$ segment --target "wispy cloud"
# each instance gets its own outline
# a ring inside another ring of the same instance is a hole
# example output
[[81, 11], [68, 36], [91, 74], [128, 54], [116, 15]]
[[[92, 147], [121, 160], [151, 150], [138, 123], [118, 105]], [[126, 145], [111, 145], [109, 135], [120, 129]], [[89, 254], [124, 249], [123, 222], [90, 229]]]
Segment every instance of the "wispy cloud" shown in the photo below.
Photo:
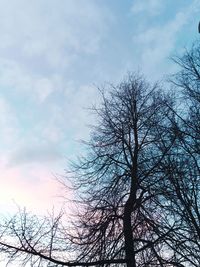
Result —
[[0, 135], [1, 151], [3, 150], [9, 145], [13, 146], [19, 136], [19, 123], [14, 111], [14, 110], [7, 100], [2, 96], [0, 94]]
[[[72, 141], [88, 133], [84, 127], [87, 120], [81, 108], [90, 106], [89, 102], [96, 96], [87, 81], [81, 82], [84, 77], [84, 68], [80, 73], [79, 65], [84, 59], [88, 60], [97, 54], [106, 35], [108, 26], [111, 18], [107, 9], [92, 0], [62, 0], [58, 2], [43, 0], [28, 1], [23, 0], [13, 1], [8, 2], [0, 2], [0, 33], [1, 37], [0, 50], [0, 86], [1, 90], [0, 99], [0, 140], [1, 152], [0, 156], [1, 170], [0, 185], [7, 198], [16, 198], [16, 202], [24, 202], [18, 199], [24, 196], [25, 201], [34, 201], [34, 197], [28, 196], [30, 192], [36, 195], [36, 199], [40, 199], [54, 192], [54, 182], [49, 182], [53, 177], [52, 173], [62, 172], [64, 168], [63, 154], [67, 156], [73, 153]], [[13, 186], [8, 193], [8, 180]]]
[[[155, 78], [160, 76], [164, 73], [170, 73], [170, 71], [166, 71], [170, 67], [172, 73], [174, 70], [174, 66], [170, 65], [170, 57], [176, 50], [177, 40], [181, 40], [180, 35], [185, 28], [193, 17], [197, 10], [197, 2], [193, 0], [193, 3], [184, 7], [179, 9], [170, 19], [166, 20], [158, 25], [152, 24], [147, 21], [143, 24], [139, 31], [134, 33], [133, 40], [134, 46], [136, 46], [138, 50], [137, 52], [139, 64], [143, 70], [149, 77], [153, 77]], [[153, 4], [160, 3], [160, 1], [149, 1], [149, 6], [151, 2], [153, 9]], [[198, 4], [198, 8], [200, 9], [200, 4]]]
[[[10, 1], [9, 3], [1, 2], [1, 16], [0, 21], [2, 26], [1, 28], [1, 32], [4, 38], [2, 38], [1, 48], [4, 48], [7, 52], [12, 50], [13, 52], [10, 57], [14, 58], [25, 57], [30, 58], [43, 56], [47, 61], [51, 61], [56, 54], [62, 60], [63, 49], [79, 52], [82, 51], [89, 53], [91, 53], [98, 49], [98, 42], [94, 42], [94, 40], [100, 40], [105, 28], [104, 20], [102, 20], [103, 13], [100, 7], [96, 5], [93, 1], [85, 1], [69, 0], [65, 1], [61, 0], [58, 5], [55, 1], [48, 1], [44, 0], [40, 1], [31, 1], [28, 3], [24, 0], [18, 1]], [[18, 53], [15, 55], [13, 49], [18, 49]]]
[[[158, 0], [140, 1], [117, 2], [82, 0], [62, 0], [58, 1], [50, 0], [11, 0], [9, 1], [0, 1], [0, 102], [0, 145], [1, 149], [0, 158], [1, 175], [0, 179], [1, 191], [7, 192], [5, 199], [16, 198], [16, 202], [22, 203], [34, 201], [34, 196], [42, 202], [43, 193], [47, 203], [48, 195], [54, 194], [57, 189], [57, 185], [50, 181], [53, 177], [52, 173], [62, 173], [65, 166], [65, 161], [63, 157], [72, 158], [79, 145], [75, 142], [80, 139], [87, 139], [90, 133], [86, 125], [95, 123], [95, 117], [89, 116], [86, 108], [99, 101], [98, 93], [93, 84], [101, 84], [106, 81], [118, 81], [125, 71], [137, 69], [139, 65], [143, 71], [151, 79], [162, 77], [163, 73], [170, 72], [171, 68], [166, 59], [174, 50], [179, 39], [183, 40], [183, 30], [190, 22], [199, 6], [199, 1], [192, 1], [192, 4], [185, 0], [184, 6], [179, 7], [173, 0], [165, 1]], [[9, 192], [9, 183], [13, 185]], [[20, 200], [20, 196], [24, 201]]]
[[59, 160], [63, 159], [63, 157], [56, 147], [51, 147], [51, 144], [46, 145], [42, 145], [40, 144], [36, 145], [33, 143], [31, 144], [27, 144], [23, 147], [21, 146], [16, 150], [14, 150], [11, 156], [9, 166], [17, 165], [19, 166], [20, 165], [32, 163], [37, 163], [43, 165], [41, 164], [47, 163], [51, 164], [52, 162], [54, 163]]
[[160, 0], [147, 0], [143, 1], [139, 0], [137, 0], [133, 2], [131, 10], [134, 14], [138, 14], [140, 13], [144, 14], [144, 13], [150, 16], [154, 16], [160, 14], [160, 13], [164, 8], [164, 1]]

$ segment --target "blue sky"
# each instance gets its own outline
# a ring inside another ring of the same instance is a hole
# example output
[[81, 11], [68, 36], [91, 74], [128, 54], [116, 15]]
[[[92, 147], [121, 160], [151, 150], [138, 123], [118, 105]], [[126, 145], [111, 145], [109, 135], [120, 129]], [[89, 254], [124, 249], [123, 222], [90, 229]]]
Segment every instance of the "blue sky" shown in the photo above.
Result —
[[88, 138], [89, 132], [87, 125], [94, 123], [94, 119], [85, 108], [100, 100], [95, 86], [102, 86], [107, 82], [117, 83], [129, 71], [142, 71], [150, 81], [161, 80], [177, 69], [170, 59], [173, 54], [183, 52], [185, 47], [189, 47], [191, 43], [200, 37], [197, 31], [198, 22], [200, 18], [200, 2], [193, 0], [188, 1], [184, 0], [125, 0], [14, 0], [6, 1], [0, 0], [0, 130], [0, 166], [1, 170], [0, 185], [0, 212], [12, 210], [15, 203], [25, 206], [34, 211], [49, 209], [60, 202], [56, 196], [62, 194], [62, 190], [53, 178], [57, 174], [64, 174], [64, 170], [67, 166], [67, 158], [73, 158], [80, 152], [78, 140]]

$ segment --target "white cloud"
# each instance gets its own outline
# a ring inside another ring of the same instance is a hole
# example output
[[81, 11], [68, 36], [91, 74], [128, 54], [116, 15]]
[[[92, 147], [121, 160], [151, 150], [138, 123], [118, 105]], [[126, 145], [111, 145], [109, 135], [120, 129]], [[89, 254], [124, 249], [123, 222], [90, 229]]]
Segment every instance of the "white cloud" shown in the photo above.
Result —
[[0, 34], [1, 38], [0, 49], [0, 85], [6, 89], [11, 88], [23, 93], [26, 92], [32, 95], [36, 94], [39, 101], [44, 101], [47, 96], [57, 90], [58, 86], [53, 79], [56, 75], [59, 81], [63, 80], [65, 84], [67, 81], [66, 73], [74, 69], [80, 57], [94, 55], [100, 49], [101, 43], [106, 34], [106, 30], [110, 19], [110, 15], [92, 0], [82, 1], [84, 0], [60, 0], [58, 5], [57, 1], [49, 0], [29, 0], [31, 1], [21, 0], [16, 1], [12, 0], [8, 2], [0, 1]]
[[[134, 42], [138, 43], [138, 45], [142, 45], [144, 49], [144, 53], [148, 48], [151, 50], [157, 50], [158, 54], [159, 53], [166, 49], [165, 48], [165, 47], [169, 47], [173, 48], [174, 46], [174, 42], [176, 38], [176, 35], [181, 28], [187, 23], [187, 14], [181, 12], [177, 14], [176, 14], [175, 18], [171, 21], [164, 25], [155, 27], [149, 28], [136, 36], [134, 36]], [[166, 54], [164, 54], [165, 58]]]
[[40, 144], [35, 145], [35, 144], [27, 144], [24, 146], [19, 146], [17, 150], [13, 151], [10, 159], [9, 166], [28, 164], [33, 163], [42, 164], [46, 163], [47, 164], [54, 163], [58, 161], [63, 159], [62, 155], [55, 146], [51, 146], [51, 144], [44, 145]]
[[27, 96], [27, 98], [31, 98], [39, 102], [43, 102], [49, 95], [55, 91], [60, 90], [62, 86], [62, 75], [52, 74], [50, 77], [48, 74], [46, 75], [37, 74], [27, 71], [26, 67], [19, 63], [15, 61], [0, 58], [0, 86], [5, 89], [16, 93], [20, 96], [20, 95]]
[[133, 3], [131, 10], [134, 14], [145, 13], [148, 15], [152, 16], [157, 15], [163, 10], [164, 2], [165, 1], [159, 0], [142, 0], [144, 1], [139, 0], [135, 0]]
[[33, 88], [36, 92], [40, 101], [42, 102], [56, 89], [53, 85], [51, 80], [46, 78], [43, 78], [36, 80], [36, 82], [34, 82]]
[[160, 76], [163, 76], [163, 73], [167, 73], [170, 74], [170, 69], [166, 69], [170, 67], [172, 73], [174, 69], [174, 66], [170, 65], [170, 61], [169, 57], [175, 52], [176, 43], [183, 28], [187, 25], [189, 20], [193, 17], [196, 10], [196, 2], [194, 1], [192, 5], [188, 6], [175, 14], [174, 18], [168, 21], [161, 25], [157, 26], [152, 26], [144, 25], [142, 30], [133, 36], [133, 42], [135, 46], [139, 50], [137, 51], [138, 59], [138, 63], [141, 67], [144, 73], [149, 77], [155, 79]]
[[11, 107], [6, 99], [1, 96], [0, 97], [0, 137], [1, 147], [2, 149], [5, 145], [6, 146], [12, 147], [16, 141], [18, 137], [19, 131], [19, 126], [17, 118], [13, 111], [12, 107]]
[[45, 63], [51, 65], [48, 67], [56, 68], [63, 65], [70, 60], [73, 54], [80, 53], [95, 53], [98, 49], [103, 35], [106, 28], [106, 20], [108, 20], [102, 11], [100, 7], [90, 0], [86, 1], [80, 0], [68, 0], [66, 1], [62, 0], [58, 3], [54, 1], [39, 0], [31, 1], [20, 0], [18, 1], [0, 2], [0, 12], [1, 56], [5, 55], [8, 58], [19, 60], [26, 64], [37, 59], [37, 66]]

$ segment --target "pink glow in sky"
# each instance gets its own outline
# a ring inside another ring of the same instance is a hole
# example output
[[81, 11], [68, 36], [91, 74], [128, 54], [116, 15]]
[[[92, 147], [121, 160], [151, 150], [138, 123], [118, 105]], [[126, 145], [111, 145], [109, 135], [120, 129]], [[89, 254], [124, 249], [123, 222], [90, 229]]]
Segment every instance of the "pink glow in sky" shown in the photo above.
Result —
[[8, 213], [16, 211], [20, 207], [25, 207], [29, 210], [35, 213], [44, 213], [51, 210], [53, 207], [57, 210], [62, 207], [62, 200], [61, 196], [63, 192], [63, 189], [60, 183], [54, 178], [52, 172], [51, 174], [47, 167], [38, 166], [35, 164], [30, 165], [24, 168], [16, 167], [6, 167], [1, 164], [0, 163], [1, 173], [0, 202], [1, 212]]

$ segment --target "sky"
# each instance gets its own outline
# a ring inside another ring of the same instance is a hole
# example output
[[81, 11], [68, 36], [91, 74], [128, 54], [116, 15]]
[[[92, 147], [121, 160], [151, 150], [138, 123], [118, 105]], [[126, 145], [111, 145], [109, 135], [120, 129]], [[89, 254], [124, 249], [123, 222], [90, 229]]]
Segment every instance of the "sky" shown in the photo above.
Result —
[[200, 1], [190, 0], [125, 0], [8, 0], [0, 0], [0, 158], [0, 213], [9, 213], [20, 207], [25, 207], [35, 213], [42, 213], [55, 207], [61, 207], [63, 202], [62, 195], [69, 197], [72, 193], [65, 190], [55, 177], [65, 176], [65, 169], [68, 169], [68, 160], [73, 159], [84, 150], [79, 142], [81, 139], [88, 140], [90, 131], [89, 125], [95, 123], [95, 119], [87, 109], [100, 101], [97, 88], [110, 82], [116, 84], [124, 77], [128, 71], [141, 71], [150, 81], [163, 80], [178, 69], [171, 60], [172, 55], [183, 53], [184, 49], [191, 46], [192, 42], [200, 38], [197, 30], [200, 17]]

